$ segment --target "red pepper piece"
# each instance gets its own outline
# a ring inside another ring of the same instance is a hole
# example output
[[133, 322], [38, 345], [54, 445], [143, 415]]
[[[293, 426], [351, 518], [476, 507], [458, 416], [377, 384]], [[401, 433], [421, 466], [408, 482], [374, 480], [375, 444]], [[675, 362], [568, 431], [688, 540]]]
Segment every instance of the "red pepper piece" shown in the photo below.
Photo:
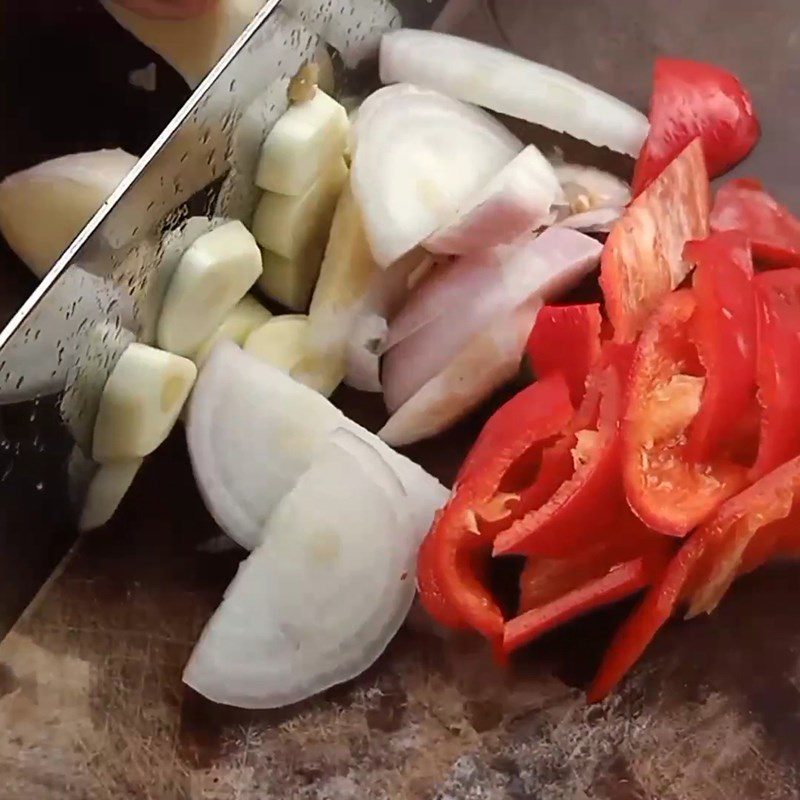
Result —
[[546, 306], [540, 310], [527, 344], [527, 352], [535, 373], [540, 378], [556, 372], [562, 372], [567, 380], [573, 405], [578, 406], [583, 398], [587, 378], [600, 356], [602, 319], [599, 303], [563, 306]]
[[685, 457], [686, 430], [698, 412], [704, 382], [696, 348], [691, 336], [691, 325], [697, 304], [692, 290], [680, 290], [666, 297], [647, 325], [640, 338], [630, 373], [627, 407], [622, 423], [622, 467], [627, 500], [634, 512], [651, 528], [667, 535], [684, 536], [714, 513], [720, 504], [744, 486], [746, 470], [726, 456], [718, 456], [703, 462], [691, 462]]
[[650, 131], [637, 161], [632, 188], [634, 197], [645, 189], [683, 148], [696, 137], [700, 137], [709, 175], [713, 178], [726, 172], [747, 156], [760, 137], [760, 126], [754, 111], [751, 97], [734, 75], [723, 69], [707, 63], [673, 58], [658, 58], [654, 71], [654, 86], [649, 115]]
[[752, 570], [777, 553], [789, 551], [797, 536], [798, 516], [796, 501], [800, 492], [800, 458], [795, 458], [726, 502], [713, 519], [696, 531], [673, 559], [639, 606], [614, 637], [588, 695], [590, 702], [600, 700], [611, 691], [637, 661], [660, 628], [666, 623], [680, 602], [690, 600], [689, 616], [713, 610], [736, 576]]
[[744, 233], [750, 241], [754, 259], [765, 266], [780, 267], [800, 267], [800, 221], [786, 208], [765, 191], [759, 181], [747, 178], [730, 180], [722, 186], [717, 193], [711, 214], [710, 223], [712, 231], [736, 230]]
[[688, 273], [691, 266], [682, 259], [684, 245], [689, 241], [707, 237], [710, 206], [710, 189], [700, 139], [695, 139], [673, 160], [653, 183], [632, 202], [610, 233], [602, 254], [600, 282], [605, 300], [606, 312], [613, 326], [615, 341], [632, 343], [664, 296], [679, 286]]
[[678, 603], [687, 581], [702, 553], [702, 549], [696, 537], [692, 537], [675, 556], [649, 590], [640, 605], [616, 633], [606, 653], [596, 676], [587, 694], [588, 702], [593, 703], [606, 697], [639, 659], [658, 631], [671, 617]]
[[547, 604], [590, 581], [604, 576], [616, 565], [643, 556], [667, 556], [674, 548], [674, 540], [649, 530], [626, 508], [603, 541], [578, 551], [568, 558], [556, 559], [529, 557], [520, 577], [520, 594], [519, 609], [522, 613]]
[[613, 345], [613, 363], [603, 363], [590, 380], [590, 387], [570, 431], [556, 447], [570, 450], [575, 463], [569, 479], [563, 481], [546, 501], [539, 506], [521, 504], [515, 511], [518, 518], [496, 537], [494, 551], [495, 555], [513, 553], [561, 558], [571, 556], [579, 549], [596, 543], [601, 531], [614, 524], [624, 507], [624, 496], [620, 479], [620, 457], [619, 420], [623, 406], [624, 385], [632, 349]]
[[699, 356], [705, 370], [705, 379], [699, 411], [689, 427], [686, 458], [697, 461], [708, 460], [735, 436], [741, 428], [742, 420], [749, 418], [755, 403], [756, 321], [752, 259], [748, 241], [744, 235], [736, 232], [711, 234], [707, 239], [688, 243], [684, 251], [685, 257], [697, 265], [693, 277], [693, 284], [697, 305], [693, 321]]
[[494, 414], [464, 465], [448, 504], [439, 513], [421, 549], [418, 567], [418, 585], [422, 603], [435, 619], [447, 625], [457, 624], [475, 629], [491, 640], [498, 641], [502, 637], [503, 616], [486, 584], [484, 573], [490, 554], [495, 532], [492, 526], [480, 527], [474, 510], [506, 492], [504, 478], [520, 459], [529, 456], [530, 451], [538, 452], [567, 425], [573, 413], [566, 384], [562, 376], [554, 375], [527, 388]]
[[792, 268], [760, 273], [755, 281], [758, 328], [757, 378], [758, 386], [758, 400], [761, 407], [761, 433], [756, 461], [753, 467], [752, 478], [758, 478], [800, 453], [800, 327], [800, 271]]
[[545, 605], [534, 608], [505, 623], [503, 638], [503, 651], [509, 653], [529, 643], [557, 627], [580, 616], [625, 598], [646, 587], [652, 575], [645, 558], [640, 558], [618, 565], [601, 577], [592, 579]]

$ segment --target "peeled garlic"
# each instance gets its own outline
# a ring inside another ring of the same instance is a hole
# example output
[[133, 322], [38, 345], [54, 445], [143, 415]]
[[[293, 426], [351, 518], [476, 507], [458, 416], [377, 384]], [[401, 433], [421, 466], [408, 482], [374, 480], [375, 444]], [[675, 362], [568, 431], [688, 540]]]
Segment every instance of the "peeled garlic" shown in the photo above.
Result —
[[105, 525], [112, 517], [126, 494], [143, 462], [142, 457], [128, 460], [114, 461], [100, 465], [90, 481], [79, 521], [79, 530], [88, 531]]
[[320, 89], [314, 89], [312, 98], [292, 105], [280, 118], [271, 129], [263, 145], [256, 175], [256, 184], [267, 191], [293, 196], [302, 194], [327, 167], [342, 156], [346, 148], [349, 124], [346, 111], [340, 104]]
[[257, 208], [253, 222], [253, 234], [261, 246], [285, 258], [292, 259], [299, 255], [310, 243], [321, 239], [324, 246], [338, 197], [347, 178], [348, 170], [340, 155], [301, 195], [291, 196], [269, 192], [264, 194]]
[[239, 220], [233, 220], [197, 238], [183, 255], [167, 288], [158, 324], [158, 342], [160, 347], [180, 355], [191, 356], [217, 328], [224, 318], [244, 296], [260, 275], [262, 270], [261, 253], [252, 235]]
[[143, 457], [154, 451], [166, 438], [174, 425], [194, 383], [197, 373], [194, 363], [185, 358], [139, 343], [133, 343], [126, 348], [113, 370], [103, 389], [95, 422], [92, 457], [99, 462]]
[[217, 329], [203, 344], [193, 357], [195, 364], [200, 368], [208, 357], [215, 344], [223, 339], [233, 341], [239, 345], [243, 345], [247, 337], [252, 331], [266, 323], [272, 318], [272, 314], [254, 298], [246, 295], [228, 314]]
[[11, 248], [38, 278], [42, 278], [136, 163], [137, 158], [120, 149], [72, 154], [50, 160], [6, 177], [0, 184], [0, 230]]
[[275, 317], [252, 332], [245, 340], [244, 351], [259, 359], [290, 374], [292, 370], [305, 356], [305, 339], [307, 334], [308, 316], [294, 314]]

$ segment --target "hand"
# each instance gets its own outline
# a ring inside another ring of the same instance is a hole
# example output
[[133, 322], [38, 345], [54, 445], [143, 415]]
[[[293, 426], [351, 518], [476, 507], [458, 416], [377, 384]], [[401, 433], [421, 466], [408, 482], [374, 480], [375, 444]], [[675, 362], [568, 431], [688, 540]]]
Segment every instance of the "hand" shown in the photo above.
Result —
[[221, 0], [113, 0], [119, 5], [133, 12], [146, 17], [168, 19], [186, 19], [202, 15], [217, 6]]

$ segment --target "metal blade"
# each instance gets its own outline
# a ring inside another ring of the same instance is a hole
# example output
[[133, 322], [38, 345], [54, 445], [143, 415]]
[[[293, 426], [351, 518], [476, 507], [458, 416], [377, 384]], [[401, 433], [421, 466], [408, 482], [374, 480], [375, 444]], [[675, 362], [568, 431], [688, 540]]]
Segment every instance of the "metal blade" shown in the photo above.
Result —
[[[75, 538], [75, 518], [96, 465], [91, 460], [91, 439], [100, 391], [123, 350], [134, 338], [148, 343], [174, 260], [162, 239], [191, 215], [236, 217], [249, 222], [258, 195], [252, 180], [260, 147], [266, 132], [286, 107], [287, 82], [304, 61], [332, 54], [340, 84], [346, 92], [361, 92], [366, 86], [363, 76], [374, 78], [375, 70], [358, 67], [375, 54], [381, 32], [401, 22], [394, 5], [380, 0], [270, 0], [202, 83], [0, 334], [0, 611], [1, 636]], [[415, 25], [427, 23], [443, 4], [413, 4]]]

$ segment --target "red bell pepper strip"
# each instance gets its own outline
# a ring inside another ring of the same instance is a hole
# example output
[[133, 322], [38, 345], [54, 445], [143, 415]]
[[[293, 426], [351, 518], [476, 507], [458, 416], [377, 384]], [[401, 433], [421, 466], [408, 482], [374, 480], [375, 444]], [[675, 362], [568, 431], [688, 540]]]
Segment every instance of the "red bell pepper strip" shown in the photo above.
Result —
[[606, 653], [596, 676], [587, 693], [587, 700], [592, 703], [602, 700], [622, 679], [641, 656], [658, 631], [671, 617], [680, 599], [685, 586], [702, 553], [701, 542], [693, 536], [684, 545], [649, 590], [640, 605], [616, 633]]
[[710, 207], [710, 189], [700, 139], [695, 139], [672, 161], [655, 181], [631, 203], [610, 233], [602, 254], [600, 282], [605, 301], [606, 312], [614, 328], [614, 339], [619, 342], [632, 342], [663, 298], [680, 285], [690, 270], [690, 265], [683, 260], [683, 250], [687, 241], [706, 238], [708, 231], [708, 222]]
[[600, 356], [602, 318], [599, 303], [563, 306], [546, 306], [540, 310], [527, 343], [527, 353], [535, 374], [541, 378], [555, 372], [562, 372], [567, 380], [573, 405], [577, 407], [583, 398], [587, 378]]
[[751, 477], [758, 478], [800, 453], [800, 270], [784, 269], [760, 274], [755, 280], [758, 333], [757, 340], [757, 369], [758, 399], [762, 410], [758, 453]]
[[800, 456], [785, 464], [725, 503], [713, 519], [695, 532], [670, 563], [636, 610], [620, 629], [612, 641], [588, 694], [589, 702], [598, 701], [607, 695], [637, 661], [660, 628], [668, 621], [679, 603], [688, 600], [690, 604], [689, 615], [713, 610], [735, 577], [759, 566], [784, 547], [788, 551], [795, 540], [798, 521], [796, 501], [800, 492]]
[[614, 567], [602, 577], [592, 579], [547, 604], [534, 608], [505, 623], [503, 637], [503, 651], [508, 654], [555, 628], [582, 615], [625, 598], [646, 587], [650, 581], [652, 573], [645, 558], [639, 558]]
[[762, 265], [776, 267], [800, 267], [800, 220], [764, 190], [760, 181], [747, 178], [728, 181], [717, 192], [710, 218], [711, 231], [723, 231], [736, 230], [744, 233], [750, 241], [754, 259]]
[[570, 449], [574, 460], [574, 467], [568, 479], [563, 481], [545, 503], [537, 507], [522, 506], [515, 510], [518, 518], [495, 538], [494, 554], [533, 554], [558, 558], [569, 557], [579, 549], [595, 544], [603, 531], [618, 519], [625, 502], [620, 477], [620, 454], [619, 421], [623, 405], [623, 395], [632, 349], [613, 345], [615, 363], [602, 364], [590, 380], [590, 386], [583, 404], [565, 438], [558, 446]]
[[723, 501], [740, 490], [745, 480], [746, 469], [723, 455], [701, 462], [690, 462], [685, 455], [686, 430], [698, 411], [704, 381], [696, 347], [691, 337], [691, 323], [696, 307], [695, 295], [688, 289], [675, 292], [665, 298], [641, 335], [630, 373], [627, 406], [622, 423], [622, 470], [627, 499], [634, 512], [651, 528], [667, 535], [684, 536], [714, 513]]
[[446, 625], [474, 628], [492, 641], [499, 641], [502, 635], [503, 616], [485, 581], [484, 571], [490, 555], [495, 531], [492, 526], [480, 527], [474, 509], [487, 503], [504, 491], [503, 479], [516, 462], [533, 450], [539, 451], [567, 425], [573, 413], [566, 384], [562, 376], [554, 375], [527, 388], [494, 414], [462, 469], [448, 504], [439, 513], [420, 551], [418, 563], [418, 586], [422, 603], [435, 619]]
[[658, 58], [654, 71], [654, 85], [649, 115], [650, 131], [637, 161], [632, 188], [634, 197], [643, 191], [684, 147], [696, 137], [700, 137], [709, 175], [712, 179], [726, 172], [743, 159], [754, 147], [760, 136], [760, 126], [754, 111], [751, 97], [735, 76], [723, 69], [707, 63], [673, 58]]
[[713, 611], [737, 576], [762, 564], [773, 554], [778, 553], [785, 537], [794, 535], [798, 520], [796, 514], [792, 514], [800, 488], [800, 458], [795, 458], [779, 467], [724, 504], [715, 518], [698, 532], [706, 543], [704, 558], [699, 570], [699, 575], [688, 596], [690, 616]]
[[604, 576], [616, 565], [644, 556], [650, 558], [658, 556], [666, 559], [674, 549], [674, 539], [660, 535], [646, 528], [626, 507], [611, 529], [603, 532], [603, 541], [577, 551], [567, 558], [553, 559], [538, 557], [529, 557], [519, 579], [520, 592], [519, 609], [522, 613], [547, 604], [590, 581]]
[[747, 237], [735, 231], [710, 235], [707, 239], [688, 243], [684, 252], [685, 258], [696, 264], [693, 283], [697, 305], [693, 322], [699, 356], [705, 370], [705, 380], [699, 410], [689, 428], [685, 455], [690, 460], [701, 461], [710, 459], [740, 430], [742, 421], [750, 415], [755, 405], [756, 321], [752, 258]]

